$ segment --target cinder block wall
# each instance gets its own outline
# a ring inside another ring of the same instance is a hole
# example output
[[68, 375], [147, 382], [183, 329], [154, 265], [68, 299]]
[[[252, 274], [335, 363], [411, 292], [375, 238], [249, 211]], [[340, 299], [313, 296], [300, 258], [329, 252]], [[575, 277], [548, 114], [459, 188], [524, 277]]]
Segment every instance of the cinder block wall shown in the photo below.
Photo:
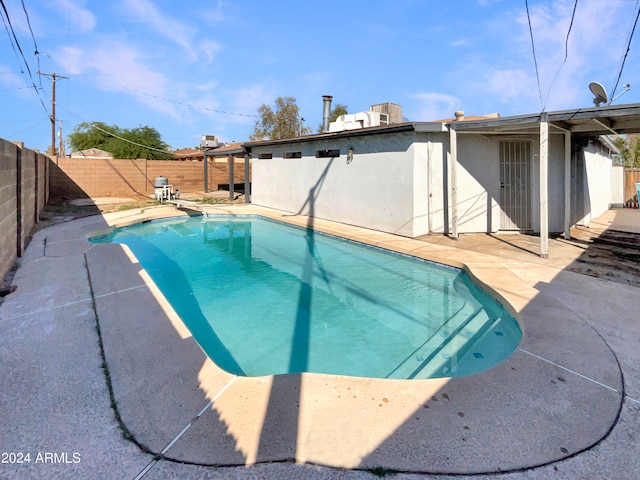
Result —
[[17, 258], [21, 256], [26, 248], [31, 231], [38, 221], [40, 213], [46, 204], [48, 196], [47, 163], [49, 158], [44, 155], [17, 145], [0, 138], [0, 280], [2, 280]]
[[[180, 161], [108, 159], [86, 158], [59, 158], [57, 164], [51, 163], [50, 182], [50, 195], [55, 198], [77, 198], [111, 196], [130, 196], [136, 194], [151, 196], [154, 192], [154, 181], [156, 177], [163, 175], [168, 178], [169, 183], [182, 192], [199, 192], [204, 190], [204, 167], [202, 161]], [[221, 161], [208, 160], [208, 185], [210, 191], [217, 190], [219, 185], [229, 185], [229, 161], [225, 159]], [[234, 183], [240, 184], [244, 183], [244, 158], [237, 157], [234, 163]]]
[[17, 187], [16, 183], [17, 173], [17, 155], [18, 147], [11, 143], [0, 139], [0, 280], [2, 280], [14, 262], [17, 254]]

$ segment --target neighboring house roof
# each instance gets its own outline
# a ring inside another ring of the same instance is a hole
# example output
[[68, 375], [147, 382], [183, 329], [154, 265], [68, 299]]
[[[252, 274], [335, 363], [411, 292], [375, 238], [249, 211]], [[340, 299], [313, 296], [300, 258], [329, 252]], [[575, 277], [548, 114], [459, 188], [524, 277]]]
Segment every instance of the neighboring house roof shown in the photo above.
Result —
[[205, 149], [190, 148], [178, 149], [173, 152], [175, 158], [182, 160], [202, 160], [205, 155], [209, 157], [215, 157], [239, 154], [244, 152], [242, 144], [237, 142], [218, 147]]
[[244, 153], [244, 144], [239, 142], [228, 144], [215, 148], [206, 150], [206, 156], [219, 156], [234, 155]]
[[83, 150], [70, 153], [70, 157], [75, 158], [113, 158], [113, 155], [111, 153], [98, 148], [92, 148]]
[[184, 148], [182, 149], [178, 149], [173, 152], [174, 157], [181, 160], [191, 160], [202, 159], [204, 155], [200, 149], [188, 148]]
[[475, 116], [468, 116], [464, 115], [464, 112], [460, 112], [462, 116], [442, 120], [438, 120], [439, 122], [448, 123], [455, 121], [473, 121], [500, 118], [500, 113], [494, 113], [485, 115]]

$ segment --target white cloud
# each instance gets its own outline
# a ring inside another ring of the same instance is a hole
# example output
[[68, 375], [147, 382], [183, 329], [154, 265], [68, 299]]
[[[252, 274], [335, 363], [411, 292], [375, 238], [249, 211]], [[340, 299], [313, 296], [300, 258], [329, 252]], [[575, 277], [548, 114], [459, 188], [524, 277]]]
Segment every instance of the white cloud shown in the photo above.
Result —
[[[596, 0], [583, 0], [578, 3], [567, 45], [567, 33], [571, 22], [574, 0], [556, 0], [547, 2], [528, 2], [540, 83], [538, 88], [527, 15], [523, 4], [506, 4], [500, 16], [489, 20], [484, 26], [494, 43], [483, 50], [475, 49], [460, 60], [456, 76], [464, 79], [456, 93], [464, 99], [463, 106], [472, 104], [476, 114], [487, 113], [478, 110], [499, 111], [504, 115], [514, 115], [538, 111], [542, 108], [541, 101], [547, 111], [559, 110], [592, 105], [588, 84], [592, 81], [600, 81], [609, 89], [614, 82], [626, 46], [625, 40], [635, 16], [635, 2], [603, 2]], [[621, 84], [630, 81], [635, 63], [628, 58]]]
[[0, 64], [0, 80], [1, 84], [5, 86], [10, 87], [20, 88], [25, 86], [25, 83], [22, 77], [16, 73], [15, 74], [15, 69], [3, 64]]
[[208, 22], [222, 22], [227, 20], [226, 15], [222, 12], [223, 0], [218, 0], [215, 10], [208, 10], [203, 13], [203, 18]]
[[218, 86], [218, 82], [214, 80], [210, 80], [209, 82], [205, 83], [199, 83], [195, 85], [194, 89], [201, 92], [207, 92], [212, 90], [216, 87]]
[[464, 39], [460, 39], [450, 43], [450, 46], [455, 47], [460, 47], [472, 45], [472, 43], [470, 40]]
[[[545, 4], [541, 4], [530, 9], [530, 14], [543, 99], [547, 110], [575, 107], [588, 94], [587, 86], [589, 82], [597, 79], [605, 82], [614, 77], [624, 45], [624, 39], [627, 29], [621, 27], [621, 4], [613, 2], [587, 1], [578, 4], [567, 44], [567, 35], [571, 21], [574, 2], [566, 0]], [[517, 19], [522, 28], [519, 41], [523, 47], [529, 47], [529, 77], [535, 81], [535, 72], [528, 23], [525, 12]]]
[[101, 90], [125, 92], [134, 96], [137, 101], [155, 111], [160, 112], [175, 118], [180, 118], [175, 106], [156, 97], [164, 96], [169, 90], [169, 81], [164, 74], [155, 71], [146, 65], [145, 56], [132, 47], [118, 40], [110, 40], [92, 46], [86, 49], [78, 47], [65, 47], [63, 53], [68, 62], [69, 72], [74, 75], [85, 75], [94, 77]]
[[63, 46], [61, 49], [61, 53], [59, 61], [66, 69], [69, 74], [73, 75], [81, 73], [86, 66], [85, 61], [83, 57], [83, 50], [78, 47], [68, 46]]
[[495, 70], [487, 75], [487, 80], [484, 84], [487, 93], [495, 96], [499, 99], [501, 103], [507, 103], [517, 101], [521, 102], [525, 100], [539, 99], [537, 84], [535, 78], [530, 75], [530, 73], [520, 69], [514, 69], [512, 70]]
[[230, 98], [229, 103], [234, 113], [239, 113], [250, 116], [229, 116], [229, 120], [233, 120], [237, 123], [254, 123], [256, 118], [250, 117], [256, 115], [258, 108], [263, 104], [272, 104], [277, 95], [275, 91], [262, 85], [253, 85], [231, 92], [227, 92]]
[[[152, 31], [184, 49], [193, 59], [200, 58], [206, 58], [207, 63], [213, 61], [215, 54], [221, 50], [222, 46], [217, 42], [213, 40], [199, 37], [197, 43], [193, 40], [196, 37], [197, 29], [194, 25], [177, 20], [173, 17], [165, 15], [161, 12], [151, 0], [122, 0], [122, 13], [134, 21], [145, 25]], [[218, 10], [222, 9], [219, 2]]]
[[93, 13], [82, 6], [81, 4], [86, 3], [83, 1], [75, 2], [71, 0], [54, 0], [54, 5], [57, 13], [66, 18], [71, 28], [78, 33], [84, 33], [92, 31], [96, 26], [96, 18]]
[[203, 53], [209, 63], [214, 59], [215, 54], [222, 50], [222, 46], [217, 42], [208, 39], [204, 39], [199, 43], [197, 48], [199, 52]]
[[430, 92], [416, 94], [409, 96], [416, 101], [410, 107], [406, 109], [406, 114], [412, 121], [432, 121], [453, 118], [455, 111], [460, 109], [461, 103], [460, 98], [446, 94]]
[[154, 3], [149, 0], [122, 0], [123, 5], [122, 8], [124, 13], [137, 22], [147, 25], [151, 30], [177, 44], [193, 55], [195, 50], [191, 44], [191, 38], [195, 35], [195, 30], [192, 26], [169, 17], [164, 16], [156, 7]]

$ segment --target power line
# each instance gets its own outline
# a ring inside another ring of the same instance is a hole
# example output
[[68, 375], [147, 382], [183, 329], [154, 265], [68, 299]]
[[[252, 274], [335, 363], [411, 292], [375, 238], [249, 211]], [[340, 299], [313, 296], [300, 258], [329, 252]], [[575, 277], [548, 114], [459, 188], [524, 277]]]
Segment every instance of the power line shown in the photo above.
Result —
[[[48, 112], [40, 95], [38, 88], [35, 83], [29, 64], [23, 52], [14, 29], [6, 6], [3, 0], [0, 0], [0, 5], [4, 13], [3, 20], [9, 39], [19, 64], [20, 64], [17, 51], [19, 52], [31, 80], [31, 85], [38, 97], [43, 108], [48, 116]], [[21, 73], [25, 73], [21, 65]]]
[[544, 105], [542, 97], [540, 82], [539, 72], [537, 62], [533, 35], [530, 15], [529, 11], [528, 0], [525, 0], [525, 4], [530, 34], [533, 56], [536, 74], [538, 88], [540, 100], [541, 108], [544, 113]]
[[130, 144], [141, 147], [148, 150], [158, 152], [163, 154], [167, 154], [167, 151], [159, 149], [138, 143], [125, 138], [114, 133], [101, 127], [94, 122], [84, 120], [84, 119], [67, 108], [60, 106], [60, 107], [79, 119], [84, 123], [113, 137]]
[[546, 103], [551, 92], [552, 88], [559, 73], [562, 68], [565, 64], [567, 60], [568, 56], [568, 44], [569, 38], [572, 28], [575, 16], [578, 0], [575, 1], [571, 18], [565, 41], [565, 55], [564, 59], [562, 63], [556, 72], [550, 85], [546, 96], [544, 101], [543, 110], [544, 112], [546, 105]]
[[221, 114], [240, 116], [246, 117], [259, 118], [258, 115], [237, 113], [218, 110], [182, 102], [154, 95], [149, 94], [141, 91], [129, 88], [122, 85], [118, 85], [122, 88], [129, 91], [168, 102], [181, 105], [192, 108], [209, 111]]
[[622, 63], [619, 70], [615, 85], [612, 91], [610, 98], [614, 97], [617, 88], [621, 77], [626, 60], [627, 56], [629, 52], [631, 43], [640, 14], [640, 8], [639, 6], [636, 16], [630, 35], [628, 41], [626, 50], [623, 57]]
[[[26, 19], [29, 30], [34, 44], [34, 54], [36, 57], [38, 68], [39, 71], [40, 67], [39, 53], [37, 45], [30, 21], [30, 18], [23, 0], [21, 0], [22, 5], [23, 9]], [[40, 85], [42, 88], [42, 85], [40, 81]]]

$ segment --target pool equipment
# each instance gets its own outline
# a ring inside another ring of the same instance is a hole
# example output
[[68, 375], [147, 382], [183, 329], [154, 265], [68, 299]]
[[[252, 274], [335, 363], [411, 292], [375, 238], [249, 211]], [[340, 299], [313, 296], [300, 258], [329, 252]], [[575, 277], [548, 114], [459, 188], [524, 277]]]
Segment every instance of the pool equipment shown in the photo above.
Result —
[[[176, 198], [176, 197], [173, 191], [173, 185], [168, 183], [168, 178], [162, 175], [155, 178], [154, 183], [154, 192], [155, 200], [160, 202]], [[179, 199], [179, 192], [176, 191], [178, 197]]]

